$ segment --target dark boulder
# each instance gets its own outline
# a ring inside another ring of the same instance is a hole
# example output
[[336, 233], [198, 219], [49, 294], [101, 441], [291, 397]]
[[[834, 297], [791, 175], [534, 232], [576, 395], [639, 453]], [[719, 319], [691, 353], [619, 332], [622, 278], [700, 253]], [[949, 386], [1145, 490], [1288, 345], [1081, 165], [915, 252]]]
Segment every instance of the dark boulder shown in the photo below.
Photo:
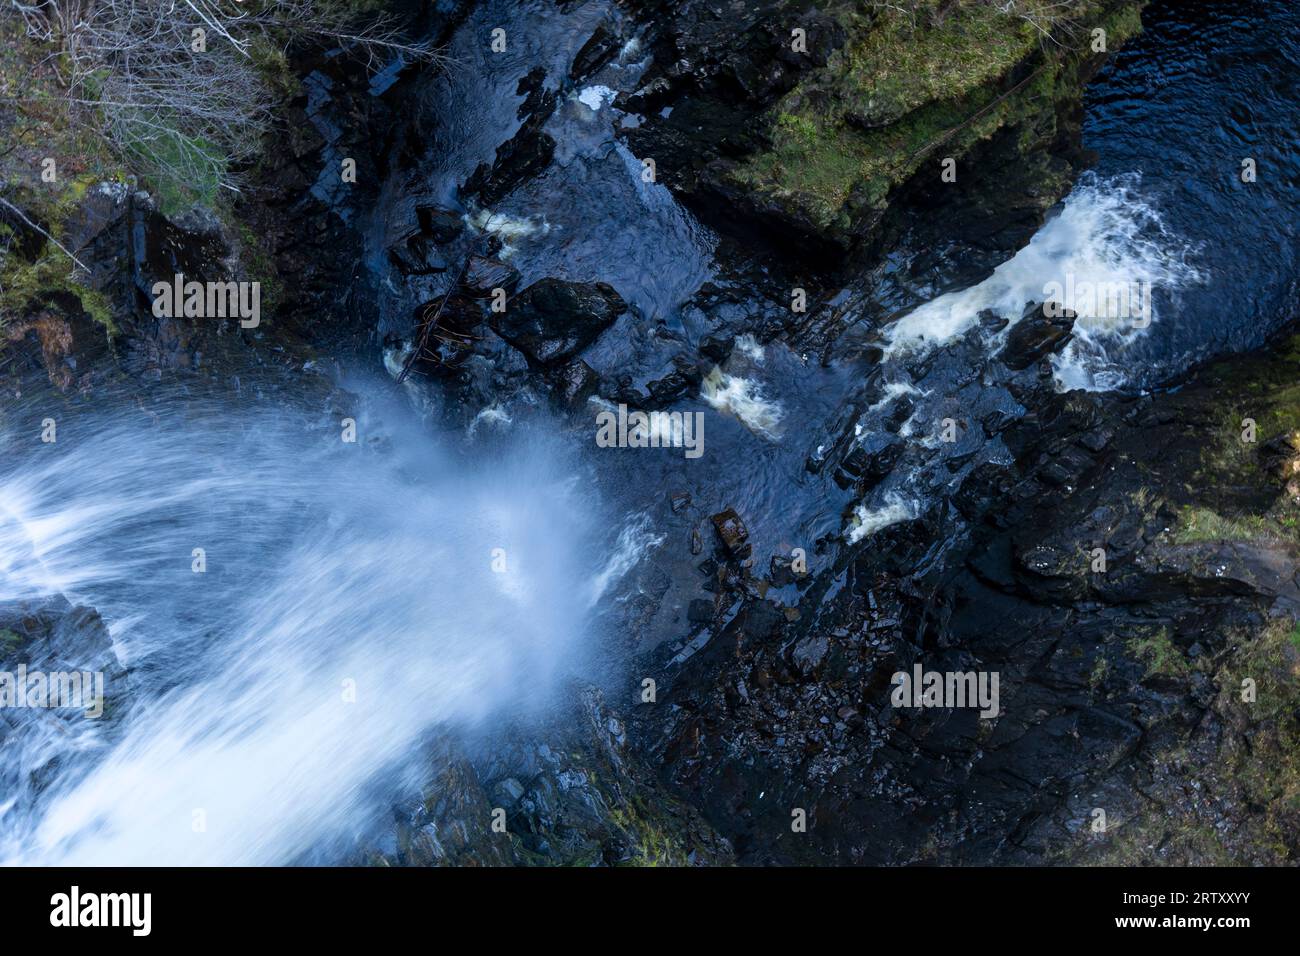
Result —
[[665, 405], [694, 391], [698, 390], [703, 378], [701, 370], [684, 356], [674, 356], [673, 361], [674, 370], [663, 377], [648, 383], [647, 387], [653, 401], [660, 405]]
[[845, 487], [861, 481], [861, 490], [868, 490], [888, 475], [899, 459], [906, 446], [905, 441], [887, 432], [874, 432], [866, 435], [856, 442], [847, 454], [835, 476], [837, 483]]
[[462, 215], [454, 210], [430, 205], [420, 205], [415, 208], [420, 231], [440, 244], [446, 244], [455, 240], [463, 230], [464, 224]]
[[979, 325], [982, 330], [989, 333], [995, 333], [1000, 331], [1006, 327], [1009, 323], [1009, 319], [990, 309], [982, 310], [978, 315]]
[[599, 387], [599, 376], [584, 360], [577, 359], [559, 369], [557, 380], [557, 394], [563, 406], [575, 411], [585, 405], [588, 399], [597, 394]]
[[1045, 356], [1063, 348], [1072, 337], [1073, 325], [1078, 315], [1057, 305], [1054, 310], [1062, 314], [1054, 316], [1047, 314], [1046, 305], [1031, 304], [1026, 310], [1020, 321], [1010, 330], [1000, 356], [1001, 360], [1012, 370], [1021, 370], [1027, 368]]
[[700, 354], [720, 364], [726, 361], [734, 347], [735, 340], [734, 336], [723, 336], [707, 335], [700, 340], [699, 347]]
[[116, 673], [120, 671], [109, 634], [97, 612], [84, 606], [74, 606], [65, 598], [59, 596], [27, 600], [0, 601], [0, 661], [7, 669], [21, 662], [34, 666], [53, 661], [65, 669], [92, 668]]
[[548, 278], [533, 284], [512, 299], [504, 313], [494, 313], [491, 319], [492, 328], [504, 339], [536, 363], [545, 366], [560, 364], [575, 356], [593, 342], [625, 309], [625, 303], [613, 288], [603, 283], [580, 284]]
[[[26, 602], [0, 601], [0, 669], [7, 674], [0, 710], [0, 741], [9, 757], [0, 764], [0, 792], [14, 813], [31, 813], [34, 794], [45, 788], [65, 757], [59, 741], [84, 740], [97, 732], [98, 717], [111, 721], [118, 705], [126, 703], [122, 693], [125, 675], [112, 654], [109, 633], [94, 611], [84, 607], [73, 607], [61, 597]], [[39, 693], [37, 705], [18, 704], [15, 694]], [[34, 686], [31, 672], [40, 673], [44, 679]], [[76, 685], [54, 675], [76, 676]]]
[[513, 292], [519, 281], [519, 272], [511, 266], [496, 259], [475, 255], [470, 258], [466, 266], [462, 282], [464, 288], [472, 297], [483, 298], [490, 297], [497, 288], [505, 289], [507, 293]]
[[423, 276], [446, 271], [447, 264], [438, 251], [435, 244], [429, 237], [417, 233], [390, 247], [388, 253], [390, 261], [399, 272], [406, 276]]
[[712, 516], [712, 521], [720, 539], [729, 554], [735, 558], [742, 559], [750, 555], [752, 548], [748, 541], [748, 530], [735, 510], [728, 508]]
[[593, 73], [614, 58], [621, 46], [620, 40], [602, 23], [576, 54], [569, 72], [569, 79], [576, 81]]

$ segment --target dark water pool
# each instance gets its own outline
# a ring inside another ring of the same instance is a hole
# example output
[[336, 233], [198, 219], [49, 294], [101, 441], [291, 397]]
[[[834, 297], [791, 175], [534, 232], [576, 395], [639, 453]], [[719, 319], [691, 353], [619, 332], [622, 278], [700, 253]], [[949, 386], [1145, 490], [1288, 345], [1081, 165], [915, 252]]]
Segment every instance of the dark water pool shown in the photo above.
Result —
[[[1190, 261], [1201, 278], [1182, 289], [1173, 308], [1165, 308], [1157, 326], [1125, 347], [1127, 363], [1151, 368], [1151, 380], [1223, 351], [1251, 349], [1296, 315], [1297, 272], [1300, 265], [1300, 4], [1290, 0], [1241, 3], [1224, 0], [1158, 0], [1144, 10], [1145, 31], [1114, 56], [1087, 92], [1084, 143], [1097, 154], [1096, 173], [1102, 178], [1138, 174], [1137, 192], [1157, 210], [1166, 229], [1192, 246]], [[1242, 182], [1243, 160], [1255, 161], [1255, 182]]]

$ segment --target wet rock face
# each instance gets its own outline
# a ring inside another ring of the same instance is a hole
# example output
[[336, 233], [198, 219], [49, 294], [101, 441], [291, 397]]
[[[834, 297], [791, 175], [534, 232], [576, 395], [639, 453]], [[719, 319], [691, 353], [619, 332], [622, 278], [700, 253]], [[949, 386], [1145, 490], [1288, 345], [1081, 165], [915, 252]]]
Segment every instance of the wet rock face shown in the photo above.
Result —
[[51, 295], [44, 308], [21, 319], [6, 323], [0, 333], [0, 346], [8, 359], [6, 373], [0, 380], [28, 379], [39, 382], [43, 372], [50, 385], [64, 392], [87, 392], [103, 379], [105, 367], [113, 352], [104, 330], [83, 309], [79, 300], [69, 294]]
[[387, 837], [360, 854], [360, 861], [388, 865], [724, 865], [734, 861], [731, 846], [706, 824], [698, 812], [663, 792], [651, 773], [630, 749], [624, 721], [594, 687], [574, 687], [568, 710], [545, 728], [505, 728], [479, 749], [465, 751], [448, 742], [440, 743], [428, 757], [435, 772], [420, 801], [395, 808], [396, 820]]
[[[683, 108], [692, 119], [664, 117], [663, 133], [692, 145], [688, 160], [698, 167], [753, 136], [744, 132], [744, 121], [793, 88], [801, 74], [826, 64], [827, 58], [843, 45], [847, 34], [840, 22], [808, 3], [771, 0], [734, 5], [724, 13], [704, 2], [665, 3], [660, 0], [640, 0], [632, 5], [654, 29], [651, 47], [656, 66], [644, 79], [643, 87], [627, 99], [629, 106], [640, 112], [656, 111], [668, 104]], [[807, 34], [807, 53], [796, 52], [790, 45], [792, 18]], [[726, 106], [744, 105], [738, 116]]]
[[837, 482], [844, 488], [856, 484], [860, 492], [868, 490], [889, 474], [897, 463], [906, 447], [906, 442], [894, 435], [887, 433], [872, 433], [857, 442], [845, 457], [835, 477]]
[[622, 45], [622, 41], [602, 22], [576, 54], [569, 72], [569, 80], [576, 82], [595, 72], [615, 57]]
[[[808, 72], [825, 65], [827, 58], [845, 44], [846, 31], [839, 21], [811, 4], [772, 0], [731, 6], [725, 14], [706, 2], [664, 3], [660, 0], [643, 0], [634, 5], [652, 28], [651, 51], [655, 60], [641, 87], [619, 104], [646, 117], [647, 123], [627, 135], [635, 153], [654, 156], [668, 183], [710, 213], [710, 218], [749, 232], [750, 224], [736, 217], [743, 210], [754, 211], [754, 197], [735, 196], [723, 187], [720, 173], [735, 157], [763, 148], [761, 117]], [[794, 53], [790, 45], [792, 17], [807, 32], [809, 53]], [[780, 206], [766, 210], [778, 221], [782, 215]]]
[[436, 243], [429, 237], [421, 233], [417, 233], [390, 247], [388, 253], [390, 260], [399, 273], [405, 276], [426, 276], [447, 271], [448, 264], [438, 250]]
[[54, 670], [70, 668], [76, 669], [107, 670], [119, 675], [123, 673], [112, 650], [111, 637], [97, 613], [89, 608], [73, 605], [61, 596], [42, 599], [0, 602], [0, 634], [4, 635], [0, 648], [0, 662], [7, 670], [20, 663], [32, 666], [51, 664]]
[[468, 294], [476, 298], [487, 298], [492, 296], [495, 289], [500, 288], [509, 293], [513, 293], [519, 281], [519, 272], [512, 266], [495, 258], [479, 255], [472, 255], [467, 262], [461, 284]]
[[542, 366], [558, 365], [574, 357], [589, 345], [625, 311], [626, 307], [618, 293], [606, 283], [583, 284], [548, 278], [533, 284], [509, 301], [505, 312], [493, 314], [490, 322], [496, 333], [527, 356], [530, 361]]
[[[112, 732], [117, 719], [125, 712], [130, 700], [128, 676], [112, 649], [112, 638], [98, 614], [90, 608], [73, 605], [60, 595], [38, 599], [0, 602], [0, 696], [0, 746], [13, 753], [42, 754], [41, 738], [50, 734], [92, 742]], [[56, 767], [47, 763], [14, 760], [0, 764], [0, 804], [12, 800], [20, 812]], [[44, 689], [37, 694], [34, 675], [39, 674]], [[51, 706], [73, 700], [77, 706]], [[25, 706], [18, 701], [20, 682]], [[58, 748], [49, 748], [48, 753], [60, 752]]]
[[437, 206], [420, 204], [416, 206], [417, 221], [421, 233], [430, 237], [437, 243], [443, 245], [453, 242], [464, 230], [463, 216], [455, 210]]
[[[675, 792], [701, 808], [746, 863], [1046, 863], [1082, 859], [1098, 862], [1279, 862], [1300, 856], [1300, 824], [1274, 798], [1282, 781], [1300, 779], [1300, 761], [1279, 756], [1299, 733], [1294, 702], [1300, 699], [1300, 656], [1290, 638], [1297, 600], [1294, 540], [1228, 524], [1228, 537], [1205, 537], [1186, 517], [1187, 508], [1257, 509], [1290, 499], [1266, 441], [1254, 466], [1229, 447], [1220, 470], [1198, 487], [1185, 479], [1205, 469], [1216, 410], [1266, 377], [1245, 369], [1232, 392], [1214, 378], [1152, 400], [1026, 389], [1027, 414], [998, 430], [1015, 460], [972, 470], [953, 500], [958, 511], [941, 508], [875, 536], [871, 547], [848, 554], [792, 600], [772, 598], [787, 582], [775, 562], [767, 582], [756, 581], [720, 536], [713, 570], [714, 606], [738, 608], [730, 617], [690, 616], [708, 629], [661, 666], [662, 703], [636, 708], [633, 730]], [[997, 715], [987, 719], [971, 708], [894, 706], [893, 677], [918, 665], [928, 670], [998, 675]], [[1245, 678], [1270, 684], [1277, 709], [1241, 700]], [[968, 537], [934, 563], [929, 557], [935, 540], [954, 541], [958, 528]], [[1108, 813], [1114, 832], [1099, 837], [1092, 829], [1097, 807]], [[1029, 352], [1060, 327], [1043, 322]], [[790, 825], [795, 810], [809, 822], [802, 833]], [[1271, 378], [1293, 382], [1294, 365]], [[1251, 740], [1272, 757], [1256, 761]]]
[[1001, 360], [1012, 370], [1023, 370], [1042, 358], [1063, 348], [1073, 336], [1073, 327], [1077, 314], [1054, 303], [1030, 304], [1019, 322], [1012, 327], [1000, 355]]
[[477, 193], [483, 205], [491, 209], [522, 183], [545, 169], [553, 158], [556, 145], [554, 138], [542, 129], [556, 107], [556, 93], [544, 87], [545, 69], [538, 67], [519, 82], [518, 93], [526, 98], [517, 111], [522, 124], [515, 135], [497, 149], [495, 159], [491, 166], [481, 165], [466, 183], [463, 191], [466, 195]]
[[[636, 155], [654, 155], [670, 183], [713, 222], [748, 237], [756, 234], [789, 253], [825, 267], [859, 250], [872, 258], [889, 252], [897, 237], [919, 218], [938, 214], [945, 227], [917, 237], [915, 247], [950, 260], [964, 281], [1013, 254], [1067, 189], [1080, 163], [1076, 114], [1083, 86], [1100, 62], [1067, 39], [1044, 47], [1012, 10], [992, 4], [965, 3], [901, 6], [768, 0], [730, 6], [725, 13], [709, 3], [637, 4], [652, 25], [650, 49], [655, 60], [640, 89], [621, 104], [644, 118], [627, 136]], [[1113, 48], [1136, 27], [1141, 0], [1101, 0], [1056, 9], [1050, 29], [1067, 38], [1104, 23]], [[981, 181], [980, 190], [946, 188], [937, 175], [940, 157], [957, 160], [965, 184]], [[997, 38], [997, 50], [967, 47], [975, 35]]]
[[589, 399], [598, 393], [600, 382], [598, 374], [583, 360], [577, 359], [560, 369], [556, 376], [557, 395], [562, 406], [571, 410], [577, 410], [583, 408]]
[[44, 367], [51, 385], [65, 392], [85, 392], [118, 375], [117, 361], [124, 357], [127, 370], [147, 381], [158, 379], [165, 370], [190, 369], [215, 321], [156, 318], [151, 313], [153, 283], [163, 280], [170, 284], [177, 273], [198, 281], [227, 278], [233, 266], [231, 245], [213, 218], [197, 213], [174, 220], [162, 215], [150, 195], [112, 181], [92, 185], [63, 225], [64, 244], [75, 250], [84, 270], [78, 270], [73, 284], [37, 290], [16, 316], [8, 316], [0, 335], [0, 344], [10, 355], [30, 358]]
[[[106, 383], [148, 387], [170, 379], [221, 378], [231, 381], [265, 361], [256, 344], [264, 341], [282, 349], [281, 358], [305, 355], [304, 338], [325, 342], [344, 331], [356, 314], [343, 306], [356, 277], [339, 262], [361, 261], [360, 243], [347, 224], [355, 207], [364, 204], [381, 177], [364, 165], [381, 152], [373, 147], [387, 138], [390, 115], [383, 99], [370, 95], [365, 68], [351, 68], [339, 58], [321, 57], [320, 70], [304, 64], [303, 94], [281, 105], [273, 159], [248, 172], [250, 184], [223, 216], [200, 208], [164, 212], [155, 196], [116, 182], [92, 183], [61, 227], [63, 242], [87, 268], [68, 289], [84, 288], [92, 294], [43, 293], [20, 323], [6, 321], [4, 351], [44, 365], [52, 384], [61, 390], [85, 393]], [[172, 280], [179, 273], [188, 281], [231, 281], [256, 283], [260, 290], [260, 325], [255, 329], [240, 328], [230, 319], [153, 316], [153, 283]], [[411, 274], [431, 274], [443, 267], [422, 231], [392, 250], [394, 261]], [[343, 156], [359, 157], [363, 167], [356, 183], [342, 185], [338, 165]], [[426, 232], [439, 232], [453, 227], [441, 219]], [[0, 379], [15, 368], [0, 369]]]

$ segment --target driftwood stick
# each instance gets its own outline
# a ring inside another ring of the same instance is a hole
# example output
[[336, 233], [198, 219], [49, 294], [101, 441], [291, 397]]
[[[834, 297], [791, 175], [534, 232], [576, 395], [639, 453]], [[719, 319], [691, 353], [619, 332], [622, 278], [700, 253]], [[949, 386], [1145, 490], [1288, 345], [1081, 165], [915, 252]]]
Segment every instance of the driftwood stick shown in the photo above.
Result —
[[433, 330], [451, 296], [459, 289], [473, 255], [467, 256], [463, 265], [455, 280], [449, 287], [431, 318], [426, 311], [417, 343], [406, 360], [403, 367], [396, 380], [398, 384], [403, 383], [408, 376], [416, 360], [424, 354]]

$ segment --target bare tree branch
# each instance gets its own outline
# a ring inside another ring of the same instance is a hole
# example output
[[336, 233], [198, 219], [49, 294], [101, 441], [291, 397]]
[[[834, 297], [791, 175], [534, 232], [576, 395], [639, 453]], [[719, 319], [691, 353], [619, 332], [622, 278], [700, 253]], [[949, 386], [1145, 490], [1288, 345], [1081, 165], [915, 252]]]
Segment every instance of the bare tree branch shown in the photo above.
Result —
[[422, 43], [405, 41], [396, 23], [382, 17], [358, 25], [343, 5], [316, 0], [6, 0], [33, 39], [56, 46], [49, 62], [67, 91], [67, 103], [91, 125], [89, 117], [117, 151], [152, 178], [170, 181], [200, 196], [219, 189], [238, 191], [236, 170], [256, 157], [270, 122], [274, 97], [261, 60], [281, 55], [296, 41], [339, 45], [366, 58], [367, 68], [374, 70], [396, 57], [413, 62], [442, 62], [440, 55]]
[[21, 209], [0, 196], [0, 204], [17, 216], [27, 225], [43, 236], [72, 261], [76, 267], [89, 272], [88, 267], [47, 230], [31, 220]]

